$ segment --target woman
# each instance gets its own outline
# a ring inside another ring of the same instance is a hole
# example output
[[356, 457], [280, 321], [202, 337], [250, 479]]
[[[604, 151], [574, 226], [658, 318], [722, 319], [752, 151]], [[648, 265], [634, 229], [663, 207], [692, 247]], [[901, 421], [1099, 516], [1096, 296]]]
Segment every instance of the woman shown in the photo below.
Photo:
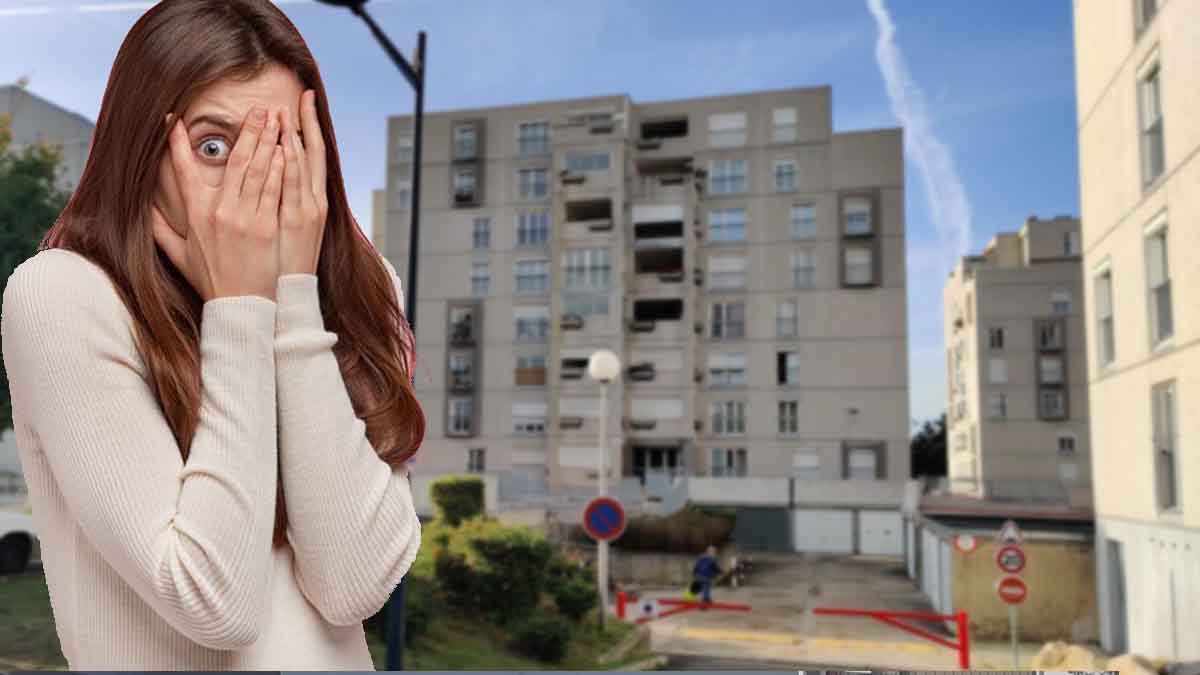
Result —
[[362, 626], [385, 602], [418, 553], [420, 533], [405, 466], [424, 437], [424, 419], [410, 384], [413, 343], [405, 323], [399, 278], [358, 229], [347, 203], [325, 91], [313, 57], [290, 21], [269, 0], [163, 0], [137, 21], [118, 53], [105, 93], [87, 165], [71, 200], [37, 252], [12, 274], [3, 297], [3, 354], [11, 385], [17, 440], [29, 486], [59, 638], [71, 669], [373, 669]]

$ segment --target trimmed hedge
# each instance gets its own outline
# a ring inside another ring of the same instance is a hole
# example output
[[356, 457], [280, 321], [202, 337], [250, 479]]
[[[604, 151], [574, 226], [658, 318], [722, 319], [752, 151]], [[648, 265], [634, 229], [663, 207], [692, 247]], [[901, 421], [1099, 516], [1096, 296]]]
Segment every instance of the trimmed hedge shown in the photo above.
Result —
[[[612, 545], [622, 550], [670, 553], [702, 553], [708, 545], [721, 546], [729, 540], [733, 532], [736, 518], [730, 513], [690, 505], [668, 516], [635, 516], [630, 519], [623, 534]], [[571, 539], [586, 542], [591, 540], [578, 524], [571, 529]]]
[[570, 626], [560, 618], [551, 615], [533, 614], [516, 624], [512, 630], [510, 646], [520, 653], [544, 662], [556, 662], [565, 657], [571, 636]]
[[437, 510], [438, 518], [451, 527], [457, 527], [464, 521], [484, 513], [484, 484], [481, 478], [462, 476], [447, 476], [434, 481], [431, 486], [431, 498]]
[[551, 592], [555, 599], [556, 606], [560, 614], [574, 621], [579, 622], [592, 610], [598, 605], [597, 589], [595, 584], [579, 578], [573, 578], [553, 585]]

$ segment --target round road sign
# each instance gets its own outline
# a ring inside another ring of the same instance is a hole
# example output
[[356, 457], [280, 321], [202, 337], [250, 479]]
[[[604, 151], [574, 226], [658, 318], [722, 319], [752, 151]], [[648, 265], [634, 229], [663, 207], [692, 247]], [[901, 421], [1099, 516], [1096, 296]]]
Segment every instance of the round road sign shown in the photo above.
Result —
[[609, 497], [600, 497], [591, 501], [584, 510], [582, 525], [589, 536], [598, 541], [612, 541], [619, 537], [623, 532], [626, 522], [624, 510], [618, 501]]
[[1013, 605], [1020, 604], [1025, 600], [1028, 594], [1028, 588], [1024, 581], [1018, 577], [1012, 576], [1006, 576], [999, 579], [996, 585], [996, 591], [999, 598], [1008, 603]]
[[978, 545], [978, 540], [974, 535], [968, 534], [957, 534], [954, 538], [954, 547], [960, 552], [965, 554], [974, 551]]
[[1000, 548], [996, 554], [996, 564], [1000, 570], [1007, 573], [1014, 574], [1021, 572], [1026, 565], [1026, 557], [1022, 549], [1015, 545], [1008, 545]]

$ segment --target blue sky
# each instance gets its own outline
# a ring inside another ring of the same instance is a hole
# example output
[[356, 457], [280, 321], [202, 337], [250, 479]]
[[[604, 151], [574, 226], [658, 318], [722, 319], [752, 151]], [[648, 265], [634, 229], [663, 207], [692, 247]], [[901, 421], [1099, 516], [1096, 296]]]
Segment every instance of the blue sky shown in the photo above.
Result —
[[[643, 101], [827, 84], [833, 89], [835, 131], [904, 125], [909, 146], [906, 155], [911, 408], [913, 419], [931, 418], [945, 409], [944, 361], [941, 328], [941, 287], [963, 246], [977, 252], [996, 231], [1016, 229], [1027, 215], [1079, 214], [1070, 2], [1066, 0], [749, 0], [735, 3], [694, 0], [458, 0], [372, 0], [367, 8], [401, 48], [409, 51], [419, 28], [429, 33], [429, 110], [498, 105], [546, 99], [621, 93]], [[348, 190], [359, 222], [369, 231], [371, 190], [385, 184], [385, 118], [412, 110], [410, 90], [361, 23], [352, 13], [303, 0], [283, 0], [280, 4], [306, 37], [328, 86]], [[148, 5], [114, 0], [0, 0], [0, 83], [29, 74], [31, 91], [95, 120], [111, 64], [127, 30]], [[884, 14], [895, 29], [880, 59], [876, 47]]]

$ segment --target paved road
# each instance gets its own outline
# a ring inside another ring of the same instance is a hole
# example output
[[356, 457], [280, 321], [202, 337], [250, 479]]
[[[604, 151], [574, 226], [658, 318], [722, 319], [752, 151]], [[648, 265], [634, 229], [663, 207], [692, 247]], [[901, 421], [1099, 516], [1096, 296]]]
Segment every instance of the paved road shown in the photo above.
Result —
[[824, 665], [733, 659], [703, 656], [681, 655], [669, 656], [669, 660], [664, 669], [669, 670], [754, 670], [777, 671], [821, 670], [854, 670], [854, 667], [845, 665]]

